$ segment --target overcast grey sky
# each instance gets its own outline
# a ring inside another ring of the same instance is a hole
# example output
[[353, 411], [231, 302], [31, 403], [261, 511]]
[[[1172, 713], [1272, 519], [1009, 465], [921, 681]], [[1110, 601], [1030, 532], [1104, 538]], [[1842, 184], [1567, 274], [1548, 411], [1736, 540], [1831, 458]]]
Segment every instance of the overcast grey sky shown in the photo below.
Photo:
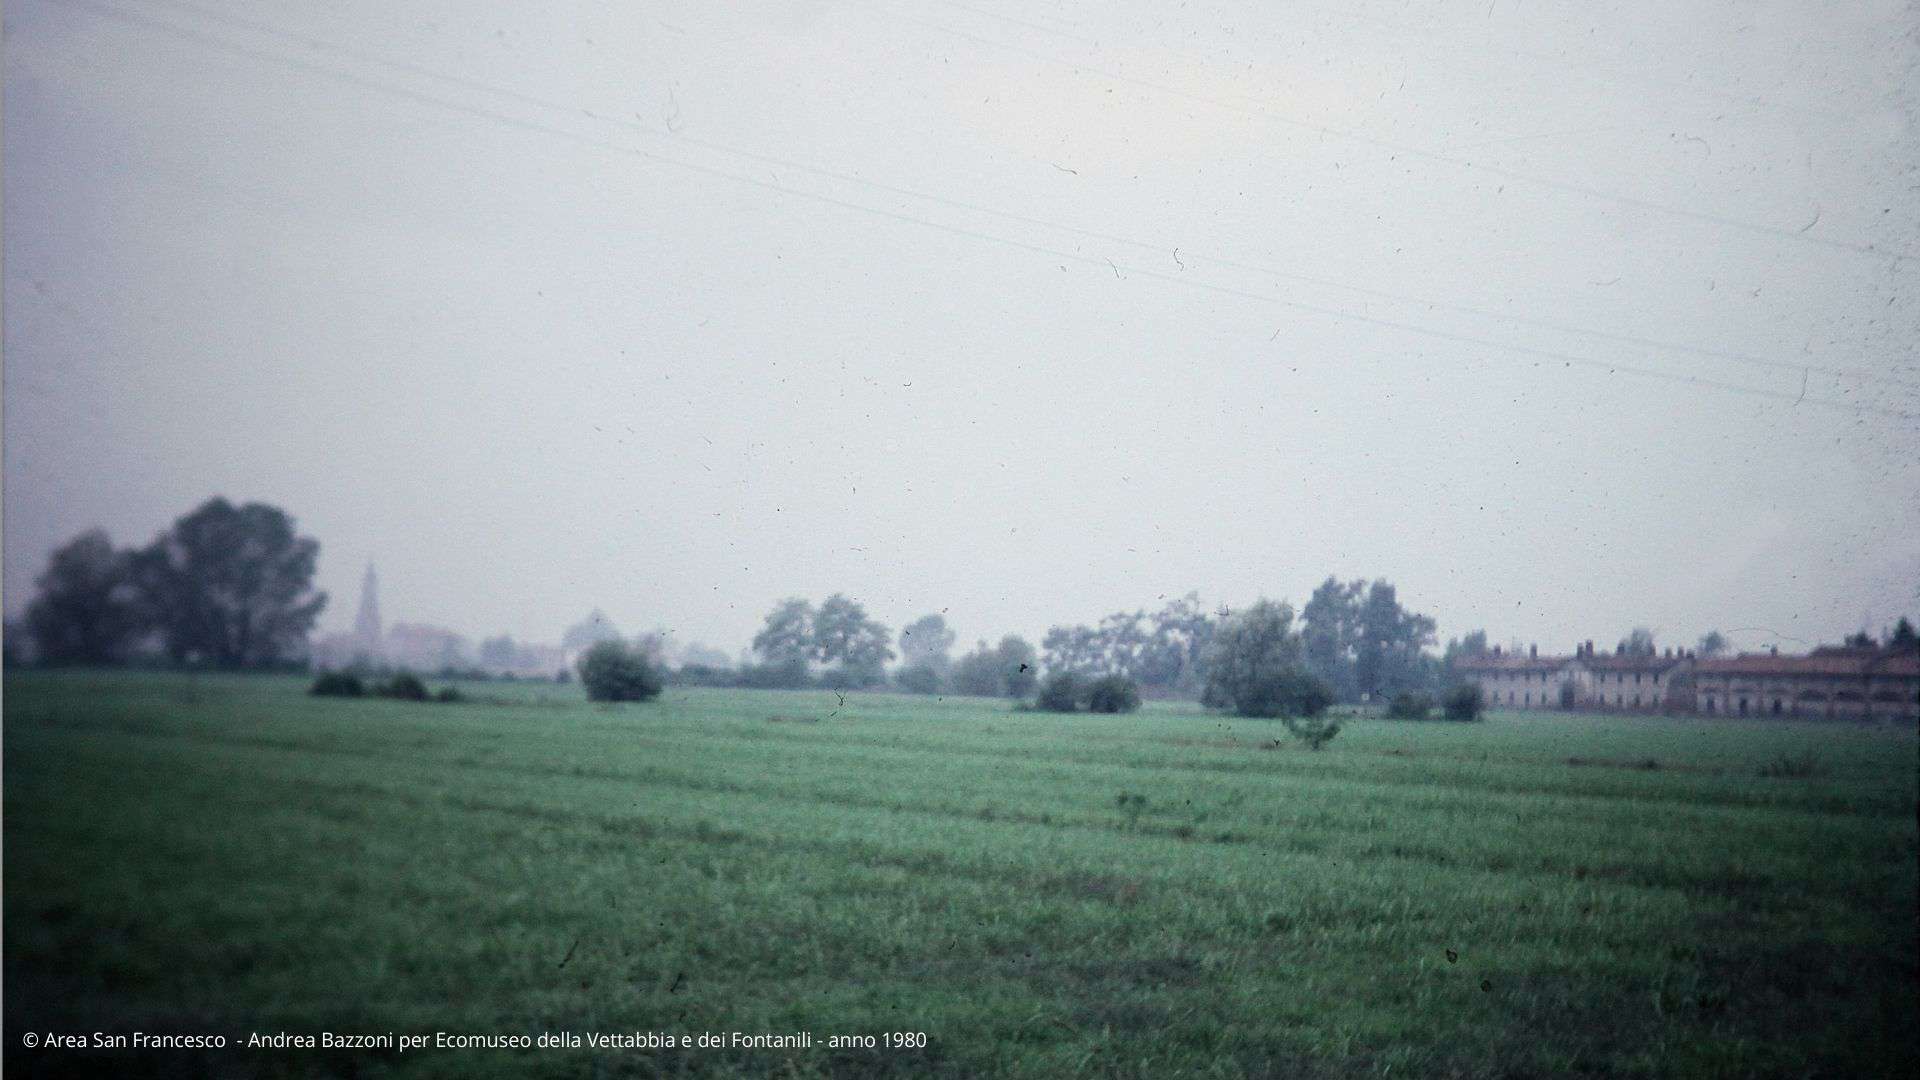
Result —
[[944, 610], [963, 640], [1080, 621], [1196, 589], [1215, 604], [1304, 595], [1325, 575], [1388, 577], [1449, 636], [1474, 628], [1555, 648], [1648, 624], [1671, 645], [1718, 626], [1746, 646], [1824, 639], [1920, 610], [1920, 324], [1914, 9], [1891, 0], [1052, 3], [240, 3], [230, 0], [19, 0], [5, 13], [5, 607], [19, 612], [52, 546], [94, 524], [133, 544], [212, 494], [284, 505], [322, 545], [323, 628], [350, 626], [363, 566], [378, 563], [387, 616], [545, 641], [596, 605], [622, 625], [737, 649], [779, 597], [849, 591], [889, 624]]

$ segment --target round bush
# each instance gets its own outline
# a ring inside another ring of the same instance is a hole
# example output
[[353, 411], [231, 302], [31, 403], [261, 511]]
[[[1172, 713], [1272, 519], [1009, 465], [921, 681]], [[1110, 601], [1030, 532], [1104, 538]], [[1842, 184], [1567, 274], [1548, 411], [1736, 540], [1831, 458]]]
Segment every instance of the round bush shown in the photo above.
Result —
[[1045, 711], [1069, 713], [1077, 711], [1085, 695], [1083, 680], [1072, 671], [1060, 671], [1049, 674], [1041, 684], [1035, 703], [1038, 709]]
[[424, 683], [416, 676], [406, 671], [395, 675], [387, 682], [377, 689], [380, 696], [402, 700], [420, 702], [429, 700], [430, 694]]
[[1091, 712], [1112, 714], [1136, 712], [1142, 703], [1139, 692], [1133, 680], [1121, 675], [1110, 675], [1092, 681], [1085, 689], [1086, 708]]
[[597, 643], [588, 649], [578, 663], [579, 676], [590, 700], [608, 702], [649, 700], [662, 692], [663, 680], [645, 653], [619, 640], [605, 640]]
[[1456, 686], [1446, 694], [1443, 702], [1444, 714], [1448, 720], [1466, 722], [1479, 720], [1483, 706], [1483, 700], [1480, 687], [1476, 684], [1467, 683]]

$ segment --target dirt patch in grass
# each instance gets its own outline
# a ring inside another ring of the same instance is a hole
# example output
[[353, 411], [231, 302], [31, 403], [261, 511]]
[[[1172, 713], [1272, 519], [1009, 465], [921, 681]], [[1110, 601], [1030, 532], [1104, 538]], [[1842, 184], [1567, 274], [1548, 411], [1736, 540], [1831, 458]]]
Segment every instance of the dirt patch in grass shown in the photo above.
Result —
[[1109, 875], [1076, 874], [1057, 879], [1048, 884], [1060, 891], [1083, 897], [1120, 905], [1130, 905], [1140, 898], [1143, 887], [1140, 881]]

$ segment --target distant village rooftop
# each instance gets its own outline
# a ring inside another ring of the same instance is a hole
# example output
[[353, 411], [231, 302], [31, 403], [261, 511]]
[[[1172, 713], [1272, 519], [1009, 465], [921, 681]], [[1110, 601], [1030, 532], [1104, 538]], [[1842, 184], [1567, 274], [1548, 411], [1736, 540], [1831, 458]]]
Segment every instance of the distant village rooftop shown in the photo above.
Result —
[[1804, 655], [1781, 655], [1778, 650], [1702, 660], [1691, 650], [1669, 648], [1658, 652], [1629, 651], [1624, 643], [1612, 653], [1601, 652], [1589, 641], [1579, 644], [1572, 655], [1540, 655], [1536, 645], [1521, 653], [1496, 647], [1480, 655], [1456, 658], [1454, 668], [1465, 678], [1479, 685], [1489, 705], [1498, 708], [1630, 711], [1746, 716], [1759, 715], [1805, 718], [1920, 721], [1920, 651], [1909, 644], [1824, 646]]

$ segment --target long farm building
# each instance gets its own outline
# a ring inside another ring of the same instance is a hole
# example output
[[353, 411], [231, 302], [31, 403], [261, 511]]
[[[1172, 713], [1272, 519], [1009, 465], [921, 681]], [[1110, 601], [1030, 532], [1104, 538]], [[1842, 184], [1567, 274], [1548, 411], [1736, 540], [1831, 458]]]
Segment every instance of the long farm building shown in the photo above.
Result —
[[1597, 652], [1589, 641], [1569, 655], [1543, 656], [1533, 647], [1523, 654], [1499, 649], [1454, 661], [1457, 673], [1480, 686], [1488, 706], [1499, 709], [1578, 710], [1920, 722], [1920, 651], [1909, 647], [1821, 647], [1806, 655], [1755, 654], [1705, 659], [1680, 649], [1656, 653]]

